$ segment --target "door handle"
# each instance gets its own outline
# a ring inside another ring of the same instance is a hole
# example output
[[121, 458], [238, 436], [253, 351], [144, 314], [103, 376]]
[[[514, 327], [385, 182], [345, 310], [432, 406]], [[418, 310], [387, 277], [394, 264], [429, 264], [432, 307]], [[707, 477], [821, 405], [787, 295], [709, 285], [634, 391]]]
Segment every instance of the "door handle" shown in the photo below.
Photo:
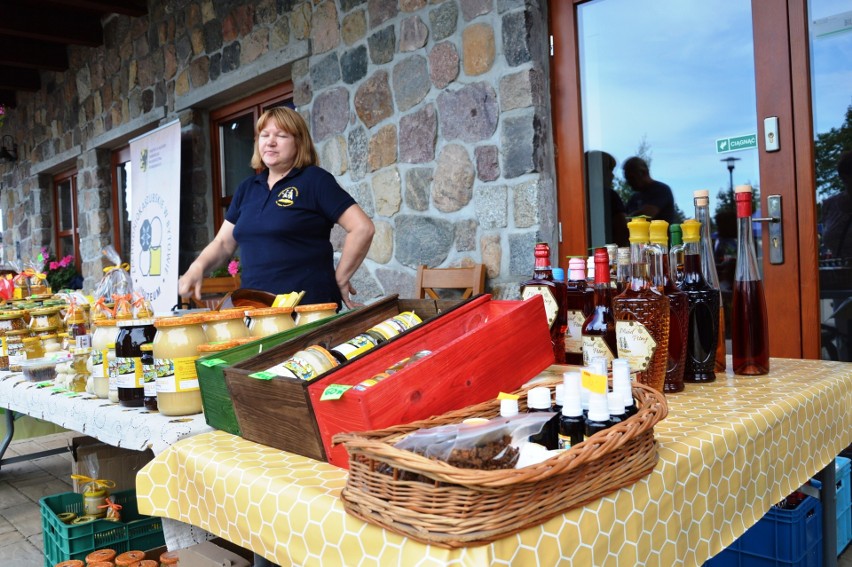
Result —
[[782, 214], [782, 200], [781, 195], [769, 195], [767, 198], [767, 214], [770, 216], [753, 218], [752, 221], [767, 223], [768, 225], [769, 258], [770, 264], [777, 265], [784, 263], [783, 231]]

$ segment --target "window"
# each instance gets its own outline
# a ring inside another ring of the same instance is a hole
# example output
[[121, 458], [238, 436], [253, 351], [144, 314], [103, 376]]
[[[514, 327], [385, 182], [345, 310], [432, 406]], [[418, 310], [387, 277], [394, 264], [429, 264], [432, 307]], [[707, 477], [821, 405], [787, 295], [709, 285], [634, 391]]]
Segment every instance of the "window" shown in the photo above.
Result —
[[254, 148], [254, 128], [257, 120], [262, 112], [270, 108], [284, 105], [295, 108], [292, 102], [292, 83], [288, 81], [217, 110], [211, 112], [211, 133], [214, 217], [215, 231], [221, 225], [226, 211], [237, 188], [244, 179], [256, 172], [251, 168], [250, 163]]
[[54, 190], [55, 216], [55, 226], [56, 257], [61, 258], [67, 255], [73, 255], [76, 268], [80, 270], [79, 237], [77, 202], [77, 186], [76, 169], [56, 175], [53, 180]]
[[130, 261], [131, 231], [130, 213], [131, 199], [131, 160], [129, 145], [118, 149], [112, 153], [112, 211], [113, 245], [123, 261]]

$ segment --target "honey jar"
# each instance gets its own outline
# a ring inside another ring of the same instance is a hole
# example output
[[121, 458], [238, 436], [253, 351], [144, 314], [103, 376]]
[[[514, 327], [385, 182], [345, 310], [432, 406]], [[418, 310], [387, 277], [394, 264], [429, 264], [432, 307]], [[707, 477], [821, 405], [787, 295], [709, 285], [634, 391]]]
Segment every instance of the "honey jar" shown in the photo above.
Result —
[[31, 337], [31, 332], [27, 329], [16, 331], [8, 331], [0, 337], [0, 343], [3, 347], [0, 351], [0, 370], [21, 371], [20, 362], [26, 358], [24, 347], [23, 339]]
[[202, 404], [195, 362], [198, 357], [198, 346], [207, 343], [207, 338], [202, 327], [203, 317], [190, 315], [181, 317], [166, 317], [155, 321], [156, 333], [153, 343], [153, 357], [156, 368], [156, 390], [158, 411], [163, 415], [176, 416], [196, 414], [202, 412]]
[[34, 331], [43, 330], [50, 330], [54, 332], [63, 325], [62, 319], [60, 314], [62, 307], [58, 305], [43, 307], [35, 309], [29, 310], [30, 320], [30, 329]]
[[238, 309], [230, 309], [222, 311], [208, 313], [203, 316], [205, 333], [209, 342], [219, 342], [248, 337], [250, 336], [249, 330], [245, 323], [245, 314], [244, 310]]
[[0, 331], [17, 331], [26, 329], [27, 325], [25, 318], [26, 313], [24, 310], [14, 309], [0, 311]]
[[45, 352], [41, 337], [26, 337], [22, 339], [24, 352], [27, 359], [33, 359], [45, 357]]
[[251, 319], [249, 326], [250, 334], [255, 337], [264, 337], [291, 329], [295, 327], [295, 322], [292, 316], [293, 311], [293, 307], [271, 307], [251, 310], [248, 314]]
[[325, 349], [318, 345], [311, 345], [304, 349], [297, 352], [287, 360], [269, 369], [268, 371], [283, 377], [299, 379], [300, 380], [309, 381], [333, 368], [339, 364], [337, 360]]
[[335, 315], [339, 306], [335, 303], [322, 303], [320, 304], [314, 304], [300, 305], [296, 306], [294, 310], [296, 314], [296, 326], [301, 326]]

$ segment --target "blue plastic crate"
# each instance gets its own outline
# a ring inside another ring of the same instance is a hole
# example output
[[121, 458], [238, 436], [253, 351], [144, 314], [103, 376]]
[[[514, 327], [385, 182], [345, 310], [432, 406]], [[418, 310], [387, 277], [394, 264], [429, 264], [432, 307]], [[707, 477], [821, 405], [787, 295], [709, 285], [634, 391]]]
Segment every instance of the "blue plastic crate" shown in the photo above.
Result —
[[[852, 479], [850, 479], [850, 459], [838, 455], [835, 460], [836, 502], [836, 550], [838, 557], [852, 540]], [[811, 479], [810, 484], [818, 489], [822, 484], [816, 479]]]
[[768, 513], [730, 546], [705, 563], [705, 567], [822, 567], [822, 506], [817, 499], [808, 496], [794, 509], [771, 508]]

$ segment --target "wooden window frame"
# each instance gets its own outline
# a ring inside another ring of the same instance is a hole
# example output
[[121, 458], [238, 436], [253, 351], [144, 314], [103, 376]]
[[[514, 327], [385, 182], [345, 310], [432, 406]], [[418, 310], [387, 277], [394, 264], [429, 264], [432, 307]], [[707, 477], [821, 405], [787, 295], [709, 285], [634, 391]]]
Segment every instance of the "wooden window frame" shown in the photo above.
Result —
[[119, 185], [119, 179], [117, 175], [117, 170], [120, 165], [131, 161], [130, 145], [127, 145], [116, 149], [111, 152], [111, 169], [112, 203], [111, 207], [112, 213], [113, 245], [117, 252], [123, 257], [123, 253], [122, 216], [124, 213], [121, 206], [123, 199], [120, 193], [122, 189]]
[[[74, 264], [77, 271], [81, 271], [79, 229], [77, 199], [77, 170], [73, 169], [54, 175], [53, 180], [54, 216], [54, 230], [55, 252], [57, 260], [68, 254], [69, 252], [65, 250], [60, 250], [61, 244], [61, 239], [68, 236], [72, 237], [73, 247], [72, 253], [74, 258]], [[71, 192], [70, 199], [71, 209], [72, 225], [70, 229], [60, 229], [60, 209], [59, 186], [66, 182], [70, 182]]]
[[213, 200], [213, 218], [216, 232], [223, 222], [225, 213], [231, 201], [231, 196], [223, 196], [221, 152], [220, 124], [233, 119], [251, 114], [253, 123], [256, 122], [265, 107], [292, 99], [293, 93], [293, 81], [287, 81], [239, 100], [210, 112], [211, 159]]

